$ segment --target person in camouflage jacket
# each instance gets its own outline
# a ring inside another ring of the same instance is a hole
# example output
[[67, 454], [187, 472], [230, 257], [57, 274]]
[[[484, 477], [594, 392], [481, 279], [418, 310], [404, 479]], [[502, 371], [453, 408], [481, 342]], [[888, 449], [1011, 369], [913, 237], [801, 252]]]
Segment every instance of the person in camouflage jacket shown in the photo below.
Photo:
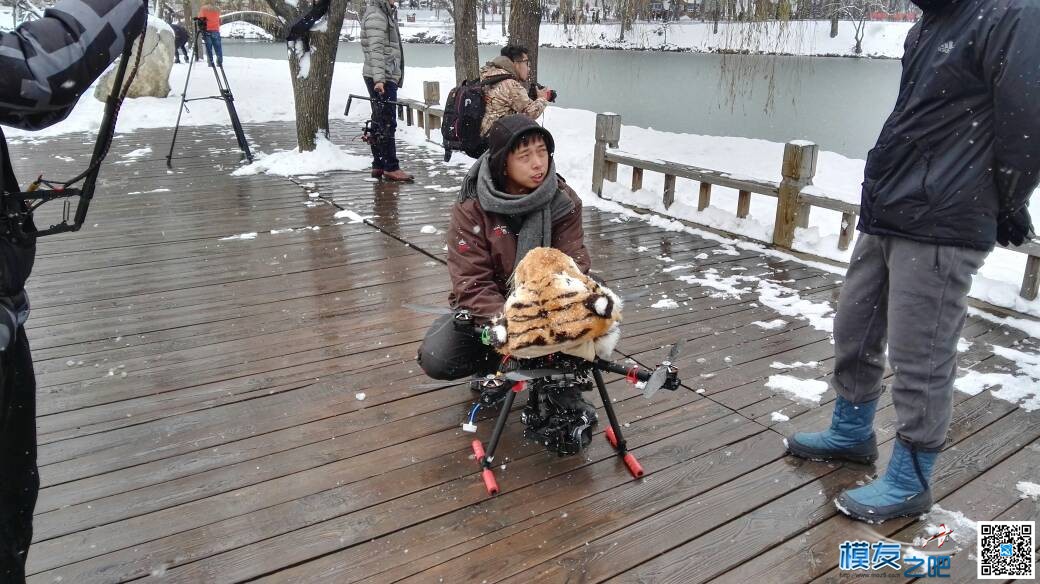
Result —
[[524, 47], [516, 45], [508, 45], [501, 50], [500, 55], [481, 68], [480, 77], [482, 81], [497, 78], [503, 79], [490, 85], [485, 89], [485, 114], [481, 126], [481, 135], [486, 137], [495, 121], [510, 114], [522, 114], [536, 120], [544, 111], [548, 104], [549, 88], [537, 89], [537, 99], [530, 99], [527, 87], [530, 73], [529, 51]]

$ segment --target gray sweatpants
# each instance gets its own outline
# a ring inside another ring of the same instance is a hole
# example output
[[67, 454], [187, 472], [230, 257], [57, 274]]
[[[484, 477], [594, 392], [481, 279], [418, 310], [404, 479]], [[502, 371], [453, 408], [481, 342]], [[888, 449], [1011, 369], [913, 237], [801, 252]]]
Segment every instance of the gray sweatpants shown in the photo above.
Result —
[[834, 324], [835, 368], [831, 383], [835, 391], [850, 402], [858, 403], [875, 400], [881, 395], [886, 339], [888, 346], [888, 360], [893, 371], [892, 395], [897, 417], [897, 432], [903, 440], [922, 450], [938, 450], [944, 444], [952, 415], [952, 392], [957, 370], [957, 345], [966, 315], [966, 299], [973, 275], [981, 266], [988, 252], [965, 248], [923, 243], [895, 237], [870, 235], [860, 233], [839, 298]]

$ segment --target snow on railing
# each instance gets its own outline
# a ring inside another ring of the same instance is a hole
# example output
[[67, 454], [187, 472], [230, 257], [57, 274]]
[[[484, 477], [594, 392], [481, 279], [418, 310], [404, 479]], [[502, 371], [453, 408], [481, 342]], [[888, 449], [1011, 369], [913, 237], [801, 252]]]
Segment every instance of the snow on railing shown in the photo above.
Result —
[[[725, 187], [738, 191], [737, 218], [746, 218], [749, 212], [752, 193], [778, 198], [771, 244], [782, 249], [792, 250], [795, 228], [808, 228], [811, 209], [815, 207], [836, 211], [842, 214], [839, 239], [837, 245], [839, 250], [847, 250], [853, 238], [857, 218], [860, 212], [859, 204], [831, 195], [812, 185], [816, 171], [818, 148], [817, 144], [799, 140], [785, 144], [780, 182], [737, 176], [723, 172], [638, 155], [619, 149], [621, 118], [618, 114], [597, 114], [592, 179], [592, 190], [602, 197], [604, 181], [617, 182], [617, 165], [632, 167], [632, 192], [642, 189], [644, 171], [664, 173], [663, 205], [666, 210], [675, 202], [676, 177], [700, 182], [697, 210], [702, 211], [709, 206], [713, 186]], [[1009, 249], [1028, 255], [1019, 295], [1028, 300], [1036, 300], [1040, 286], [1040, 239]]]

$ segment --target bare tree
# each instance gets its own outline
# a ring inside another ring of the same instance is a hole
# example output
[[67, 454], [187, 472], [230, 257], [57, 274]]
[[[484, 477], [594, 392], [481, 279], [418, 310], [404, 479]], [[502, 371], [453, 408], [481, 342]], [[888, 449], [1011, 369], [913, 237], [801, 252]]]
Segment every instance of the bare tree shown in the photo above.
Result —
[[835, 23], [839, 18], [852, 21], [854, 32], [855, 45], [853, 49], [856, 54], [862, 54], [862, 43], [865, 32], [865, 26], [872, 13], [877, 12], [888, 13], [889, 8], [884, 0], [836, 0], [828, 3], [827, 8], [832, 15], [832, 34], [835, 27]]
[[[323, 25], [319, 22], [309, 35], [309, 51], [304, 51], [301, 42], [289, 53], [290, 74], [294, 94], [298, 145], [301, 151], [315, 150], [318, 131], [328, 138], [329, 130], [328, 116], [333, 72], [347, 0], [332, 0]], [[272, 11], [287, 22], [293, 22], [303, 13], [310, 9], [309, 4], [292, 5], [283, 0], [265, 0]]]
[[453, 0], [434, 0], [433, 3], [435, 7], [439, 9], [443, 9], [447, 11], [450, 19], [454, 20], [455, 16], [455, 12]]
[[537, 78], [537, 71], [539, 40], [539, 30], [541, 19], [541, 8], [538, 0], [512, 0], [510, 14], [508, 39], [510, 44], [523, 46], [527, 48], [530, 61], [530, 80], [533, 84]]
[[617, 7], [617, 16], [620, 22], [619, 41], [625, 41], [625, 33], [632, 30], [635, 20], [641, 15], [647, 15], [649, 7], [649, 0], [619, 0]]
[[454, 0], [454, 21], [455, 25], [454, 52], [456, 79], [456, 84], [460, 84], [467, 79], [475, 79], [479, 77], [479, 57], [477, 43], [476, 11], [477, 5], [477, 0]]

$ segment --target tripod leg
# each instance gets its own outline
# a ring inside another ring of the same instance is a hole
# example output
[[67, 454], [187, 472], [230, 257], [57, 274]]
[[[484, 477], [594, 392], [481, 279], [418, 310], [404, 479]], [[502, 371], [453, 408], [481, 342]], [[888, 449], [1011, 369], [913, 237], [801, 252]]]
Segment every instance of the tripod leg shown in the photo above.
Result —
[[611, 426], [605, 432], [606, 438], [617, 451], [632, 475], [637, 478], [642, 477], [645, 472], [633, 454], [627, 451], [627, 444], [624, 438], [615, 412], [600, 371], [594, 368], [592, 373]]
[[234, 104], [234, 98], [224, 70], [221, 64], [214, 66], [214, 74], [223, 99], [227, 107], [232, 126], [235, 133], [238, 144], [245, 157], [250, 162], [254, 161], [252, 155]]
[[[185, 106], [186, 94], [191, 75], [194, 60], [190, 60], [188, 69], [186, 76], [181, 102], [176, 123], [167, 158], [167, 166], [172, 168], [172, 157], [179, 129], [179, 125]], [[197, 47], [197, 42], [199, 34], [197, 29], [194, 36], [195, 47]]]

